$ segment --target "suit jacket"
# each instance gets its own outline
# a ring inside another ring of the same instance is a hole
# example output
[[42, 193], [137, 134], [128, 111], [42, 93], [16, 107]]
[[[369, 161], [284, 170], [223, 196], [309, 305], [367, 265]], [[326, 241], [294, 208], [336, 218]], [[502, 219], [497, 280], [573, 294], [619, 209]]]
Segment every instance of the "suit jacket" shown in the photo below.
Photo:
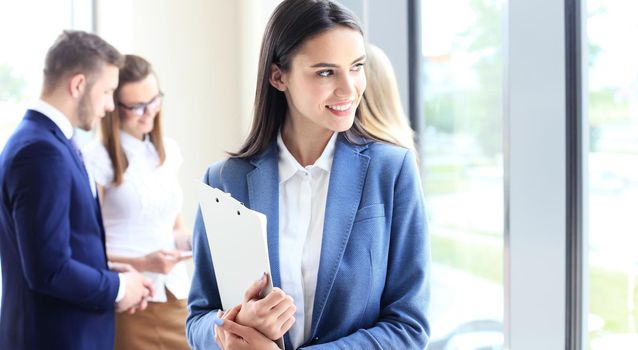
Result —
[[[429, 302], [429, 247], [421, 186], [415, 161], [408, 151], [402, 148], [376, 142], [357, 145], [349, 143], [343, 135], [338, 135], [329, 183], [320, 261], [310, 337], [302, 348], [319, 349], [424, 349], [430, 332], [425, 312]], [[229, 193], [248, 207], [268, 215], [267, 236], [272, 277], [275, 286], [280, 286], [278, 237], [279, 233], [278, 212], [279, 204], [278, 147], [274, 141], [267, 150], [250, 159], [233, 158], [214, 164], [208, 168], [204, 178], [205, 183]], [[194, 235], [194, 254], [195, 270], [189, 298], [190, 315], [187, 320], [187, 333], [190, 344], [194, 349], [217, 348], [214, 344], [213, 323], [221, 305], [201, 211], [197, 213]], [[285, 336], [287, 350], [291, 349], [289, 338]]]
[[2, 263], [3, 292], [0, 313], [0, 349], [112, 349], [114, 336], [114, 302], [119, 286], [118, 274], [108, 271], [104, 243], [104, 233], [98, 203], [91, 193], [89, 181], [81, 160], [74, 147], [53, 121], [36, 111], [29, 110], [6, 145], [0, 157], [0, 255]]

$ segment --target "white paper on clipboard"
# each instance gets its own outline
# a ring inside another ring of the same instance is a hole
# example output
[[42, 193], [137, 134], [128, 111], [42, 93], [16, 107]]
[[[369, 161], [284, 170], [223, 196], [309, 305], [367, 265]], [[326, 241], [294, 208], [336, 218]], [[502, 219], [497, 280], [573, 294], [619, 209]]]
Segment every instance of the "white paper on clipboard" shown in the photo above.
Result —
[[[200, 206], [205, 227], [223, 309], [227, 310], [242, 302], [246, 289], [266, 271], [270, 277], [270, 268], [267, 241], [267, 219], [265, 215], [247, 208], [228, 193], [200, 182], [199, 192]], [[272, 279], [268, 277], [268, 283], [261, 295], [267, 295], [272, 289]], [[277, 344], [283, 349], [283, 339], [278, 339]]]

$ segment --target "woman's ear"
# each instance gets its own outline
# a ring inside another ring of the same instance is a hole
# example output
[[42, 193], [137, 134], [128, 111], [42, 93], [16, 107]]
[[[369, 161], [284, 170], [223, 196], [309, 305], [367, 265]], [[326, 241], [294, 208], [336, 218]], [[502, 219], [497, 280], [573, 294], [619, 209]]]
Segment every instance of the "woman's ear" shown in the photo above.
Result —
[[287, 86], [283, 80], [283, 73], [279, 67], [275, 64], [272, 64], [270, 70], [269, 81], [272, 86], [278, 90], [283, 92], [287, 90]]

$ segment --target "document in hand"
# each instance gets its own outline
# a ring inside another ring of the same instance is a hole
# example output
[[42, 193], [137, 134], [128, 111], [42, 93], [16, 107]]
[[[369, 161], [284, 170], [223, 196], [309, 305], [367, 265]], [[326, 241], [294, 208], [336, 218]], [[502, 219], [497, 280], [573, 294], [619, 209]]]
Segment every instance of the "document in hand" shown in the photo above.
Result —
[[[253, 283], [266, 271], [270, 276], [270, 268], [267, 244], [267, 220], [265, 215], [247, 208], [229, 194], [200, 182], [199, 196], [200, 200], [200, 206], [206, 231], [220, 296], [223, 308], [227, 310], [242, 302], [245, 291]], [[268, 294], [272, 288], [272, 279], [269, 277], [268, 286], [262, 292], [262, 296]]]

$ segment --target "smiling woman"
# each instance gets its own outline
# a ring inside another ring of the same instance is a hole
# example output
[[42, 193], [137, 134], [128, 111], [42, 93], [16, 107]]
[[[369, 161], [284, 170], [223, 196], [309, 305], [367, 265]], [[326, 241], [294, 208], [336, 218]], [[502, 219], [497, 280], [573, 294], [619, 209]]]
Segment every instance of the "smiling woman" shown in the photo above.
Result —
[[[307, 136], [325, 145], [334, 132], [345, 132], [353, 125], [356, 111], [366, 86], [366, 79], [362, 68], [365, 57], [365, 53], [361, 33], [348, 27], [342, 26], [319, 34], [302, 44], [292, 62], [290, 69], [284, 70], [275, 64], [271, 69], [270, 84], [285, 95], [288, 106], [287, 116], [281, 131], [283, 139], [293, 156], [299, 160], [302, 166], [310, 165], [316, 160], [323, 150], [320, 146], [312, 152], [308, 146]], [[304, 135], [304, 138], [295, 138], [296, 135]]]
[[[287, 349], [321, 344], [333, 348], [372, 349], [388, 348], [421, 349], [427, 345], [429, 329], [426, 313], [429, 297], [429, 250], [422, 193], [415, 160], [408, 150], [388, 142], [362, 125], [359, 106], [366, 84], [364, 70], [366, 55], [361, 26], [350, 11], [335, 2], [324, 0], [285, 0], [275, 10], [265, 30], [261, 50], [252, 130], [242, 147], [228, 159], [211, 165], [204, 176], [205, 183], [229, 193], [249, 208], [266, 214], [268, 219], [267, 238], [274, 291], [260, 299], [259, 292], [267, 281], [263, 277], [247, 288], [241, 305], [221, 305], [209, 248], [201, 214], [197, 216], [194, 233], [195, 272], [189, 300], [190, 315], [187, 321], [187, 334], [193, 349], [223, 348], [276, 349], [275, 340], [283, 336]], [[228, 313], [217, 312], [225, 307]]]

